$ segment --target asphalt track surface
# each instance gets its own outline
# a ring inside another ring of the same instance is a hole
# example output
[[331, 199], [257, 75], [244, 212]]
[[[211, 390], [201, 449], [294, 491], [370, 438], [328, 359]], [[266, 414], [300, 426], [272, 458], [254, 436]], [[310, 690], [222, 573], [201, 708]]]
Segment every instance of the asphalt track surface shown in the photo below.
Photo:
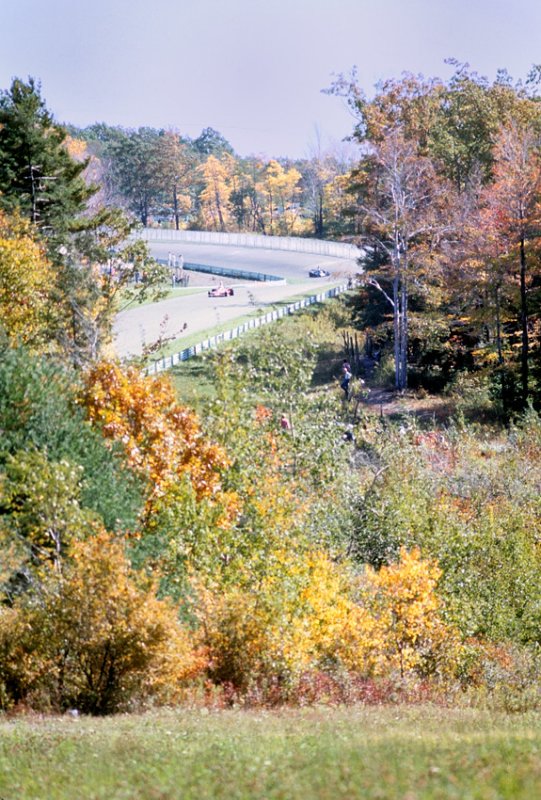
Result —
[[330, 271], [334, 280], [343, 278], [356, 271], [355, 262], [349, 259], [344, 259], [307, 253], [234, 246], [187, 243], [170, 243], [148, 242], [150, 252], [156, 258], [167, 260], [169, 253], [183, 257], [185, 262], [195, 263], [263, 273], [282, 277], [288, 280], [308, 280], [308, 270], [320, 266]]
[[[358, 270], [353, 260], [311, 254], [220, 245], [203, 245], [188, 243], [151, 243], [149, 247], [153, 257], [167, 260], [169, 252], [182, 257], [187, 262], [272, 274], [292, 282], [278, 285], [273, 282], [235, 282], [235, 293], [233, 297], [209, 298], [205, 292], [167, 299], [163, 301], [127, 309], [118, 315], [115, 325], [115, 352], [120, 357], [140, 354], [144, 345], [148, 345], [164, 337], [178, 337], [204, 331], [224, 322], [231, 322], [252, 312], [257, 308], [267, 310], [275, 303], [309, 291], [317, 292], [346, 280]], [[218, 282], [212, 275], [190, 272], [201, 288], [208, 289]], [[331, 273], [328, 278], [309, 279], [308, 270], [319, 265]]]

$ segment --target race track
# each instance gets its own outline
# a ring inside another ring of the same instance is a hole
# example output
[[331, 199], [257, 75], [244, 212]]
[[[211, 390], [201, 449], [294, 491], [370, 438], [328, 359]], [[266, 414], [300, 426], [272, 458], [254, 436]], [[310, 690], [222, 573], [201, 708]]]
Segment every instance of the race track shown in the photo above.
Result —
[[149, 241], [147, 244], [152, 255], [156, 258], [167, 260], [169, 253], [183, 257], [185, 262], [189, 262], [256, 272], [261, 272], [282, 277], [288, 280], [307, 280], [309, 269], [320, 266], [330, 271], [334, 280], [341, 280], [357, 270], [354, 260], [348, 259], [317, 255], [309, 253], [259, 249], [227, 245], [205, 244], [198, 244], [183, 242], [177, 243], [173, 242], [163, 243]]
[[[121, 357], [140, 354], [144, 346], [164, 337], [178, 338], [208, 329], [222, 322], [231, 322], [252, 312], [256, 308], [268, 310], [271, 305], [308, 291], [318, 292], [323, 288], [345, 281], [359, 269], [354, 260], [305, 253], [216, 245], [185, 243], [161, 243], [149, 242], [149, 249], [154, 257], [167, 260], [169, 252], [183, 257], [185, 262], [232, 268], [276, 275], [292, 282], [278, 285], [264, 282], [243, 282], [235, 285], [234, 297], [208, 298], [206, 290], [200, 293], [172, 298], [156, 303], [130, 308], [118, 314], [114, 330], [114, 346], [116, 354]], [[329, 278], [309, 279], [307, 270], [320, 265], [331, 273]], [[217, 284], [214, 276], [197, 273], [199, 282], [205, 289]]]

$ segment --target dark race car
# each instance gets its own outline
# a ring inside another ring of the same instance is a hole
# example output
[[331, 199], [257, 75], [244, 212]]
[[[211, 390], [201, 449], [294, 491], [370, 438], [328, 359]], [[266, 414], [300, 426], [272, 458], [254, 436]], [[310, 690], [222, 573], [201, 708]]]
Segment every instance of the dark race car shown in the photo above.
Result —
[[323, 277], [328, 277], [330, 274], [330, 272], [320, 267], [319, 267], [309, 270], [309, 276], [312, 277], [316, 278]]
[[234, 291], [232, 287], [225, 287], [222, 283], [220, 285], [208, 291], [208, 297], [221, 297], [232, 296], [234, 295]]

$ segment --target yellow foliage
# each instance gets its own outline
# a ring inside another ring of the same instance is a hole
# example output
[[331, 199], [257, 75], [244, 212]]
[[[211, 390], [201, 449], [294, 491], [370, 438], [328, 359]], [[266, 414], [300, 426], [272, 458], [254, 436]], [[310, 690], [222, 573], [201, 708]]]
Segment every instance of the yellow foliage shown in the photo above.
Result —
[[346, 565], [335, 564], [322, 551], [296, 552], [291, 548], [271, 551], [267, 559], [267, 572], [250, 591], [237, 587], [218, 590], [198, 586], [199, 608], [202, 640], [208, 650], [211, 676], [218, 682], [230, 683], [243, 691], [253, 682], [273, 680], [293, 684], [303, 673], [311, 670], [341, 668], [363, 676], [387, 676], [415, 672], [421, 674], [451, 672], [459, 650], [458, 635], [440, 619], [440, 602], [435, 591], [440, 572], [436, 564], [422, 559], [418, 551], [402, 552], [400, 562], [376, 573], [369, 569], [361, 582], [362, 590], [359, 597], [359, 582]]
[[231, 217], [232, 172], [234, 168], [234, 159], [229, 155], [225, 154], [220, 160], [211, 154], [199, 170], [205, 186], [200, 196], [203, 221], [206, 227], [211, 230], [226, 231]]
[[371, 670], [371, 653], [373, 621], [364, 609], [354, 602], [352, 576], [344, 569], [336, 565], [322, 552], [304, 553], [277, 549], [267, 556], [267, 572], [252, 589], [235, 587], [212, 591], [198, 586], [198, 608], [204, 645], [208, 648], [211, 675], [218, 682], [230, 683], [242, 690], [261, 679], [294, 682], [303, 672], [331, 664], [344, 666], [365, 673]]
[[[307, 669], [327, 663], [340, 664], [350, 669], [366, 674], [371, 671], [371, 652], [374, 646], [375, 623], [367, 611], [353, 600], [354, 584], [352, 575], [344, 568], [333, 563], [325, 553], [318, 551], [308, 555], [302, 566], [302, 579], [297, 601], [291, 615], [286, 653], [289, 663], [294, 667]], [[294, 658], [301, 659], [301, 664], [294, 664]]]
[[11, 344], [25, 344], [39, 350], [44, 344], [51, 321], [50, 291], [54, 281], [54, 273], [42, 247], [33, 237], [30, 225], [17, 216], [10, 217], [0, 210], [0, 324], [4, 330]]
[[[18, 653], [29, 662], [25, 671], [34, 677], [34, 683], [46, 689], [56, 707], [70, 705], [92, 713], [108, 713], [151, 695], [158, 698], [173, 699], [181, 690], [184, 683], [200, 671], [204, 662], [194, 649], [188, 635], [179, 624], [176, 609], [169, 603], [156, 597], [156, 587], [147, 581], [145, 585], [140, 585], [140, 576], [132, 570], [120, 544], [114, 542], [108, 534], [103, 533], [83, 542], [74, 543], [71, 552], [72, 559], [62, 576], [52, 575], [44, 582], [37, 602], [23, 598], [12, 621], [12, 655]], [[21, 644], [13, 641], [13, 636], [23, 625], [27, 630]]]
[[299, 218], [299, 211], [297, 200], [301, 190], [299, 184], [302, 176], [297, 169], [293, 168], [286, 170], [277, 160], [270, 160], [266, 167], [263, 180], [257, 187], [264, 198], [264, 215], [269, 234], [280, 234], [288, 236], [302, 227]]
[[339, 175], [335, 177], [324, 186], [324, 202], [329, 214], [332, 218], [337, 219], [347, 211], [351, 209], [352, 203], [352, 195], [350, 190], [350, 186], [352, 181], [352, 177], [350, 173]]
[[29, 631], [27, 621], [19, 609], [9, 607], [4, 605], [0, 605], [0, 709], [4, 710], [23, 700], [39, 678], [45, 671], [43, 661], [34, 659], [32, 650], [25, 646]]
[[401, 675], [413, 670], [436, 671], [452, 666], [450, 653], [459, 647], [457, 633], [441, 619], [441, 602], [436, 592], [437, 585], [442, 573], [436, 562], [422, 559], [420, 551], [416, 548], [410, 552], [402, 548], [399, 562], [382, 568], [379, 572], [367, 567], [363, 599], [375, 620], [376, 637], [381, 646], [377, 654], [377, 672], [399, 671]]
[[84, 161], [88, 156], [88, 144], [84, 139], [80, 139], [69, 136], [66, 137], [65, 146], [71, 158], [77, 161]]
[[255, 492], [253, 499], [253, 506], [268, 537], [277, 534], [286, 535], [291, 532], [295, 521], [299, 521], [305, 510], [295, 491], [295, 483], [284, 483], [283, 476], [283, 471], [274, 471], [272, 460], [267, 470], [253, 480]]

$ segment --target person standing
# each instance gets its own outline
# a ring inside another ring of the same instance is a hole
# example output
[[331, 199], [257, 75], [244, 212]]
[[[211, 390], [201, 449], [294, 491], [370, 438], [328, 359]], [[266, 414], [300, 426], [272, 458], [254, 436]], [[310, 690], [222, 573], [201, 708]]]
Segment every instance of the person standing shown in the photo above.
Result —
[[349, 387], [352, 376], [351, 367], [348, 361], [345, 358], [342, 365], [342, 378], [340, 386], [344, 392], [346, 399], [349, 399]]

